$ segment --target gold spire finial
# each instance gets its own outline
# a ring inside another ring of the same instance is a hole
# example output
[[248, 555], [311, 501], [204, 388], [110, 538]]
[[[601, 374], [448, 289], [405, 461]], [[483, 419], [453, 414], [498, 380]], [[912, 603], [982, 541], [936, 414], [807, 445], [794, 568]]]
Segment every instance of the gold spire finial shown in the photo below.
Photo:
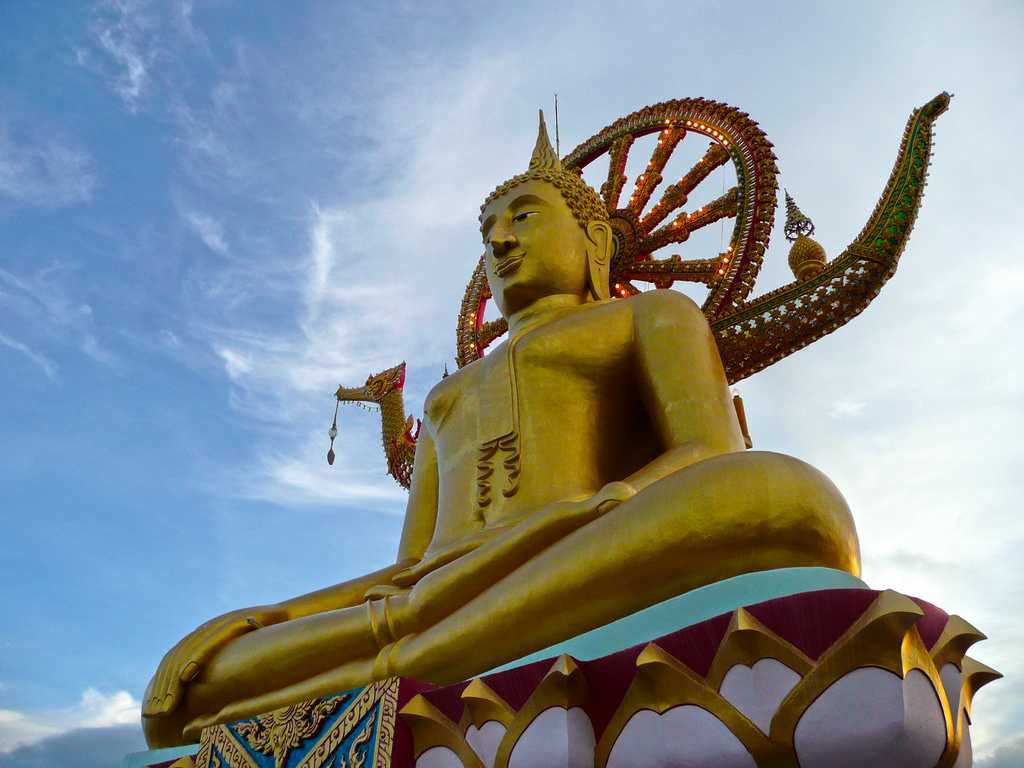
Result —
[[823, 271], [828, 262], [828, 257], [823, 247], [809, 236], [816, 231], [813, 222], [799, 208], [791, 196], [784, 190], [786, 200], [787, 216], [784, 228], [786, 238], [793, 243], [788, 259], [789, 265], [798, 280], [805, 281], [815, 276]]
[[809, 236], [813, 234], [815, 230], [812, 220], [805, 215], [799, 208], [793, 199], [785, 189], [784, 191], [786, 202], [787, 216], [784, 228], [786, 238], [792, 242], [803, 236]]
[[561, 162], [551, 144], [545, 122], [543, 110], [539, 110], [539, 125], [537, 141], [530, 161], [528, 170], [543, 170], [547, 169], [561, 171]]

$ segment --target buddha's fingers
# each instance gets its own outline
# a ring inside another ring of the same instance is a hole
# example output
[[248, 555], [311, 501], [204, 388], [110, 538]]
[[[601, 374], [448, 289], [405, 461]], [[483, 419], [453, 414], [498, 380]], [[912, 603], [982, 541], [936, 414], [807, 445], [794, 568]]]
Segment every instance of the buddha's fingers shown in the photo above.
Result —
[[143, 706], [143, 716], [157, 716], [164, 713], [163, 701], [166, 693], [170, 670], [176, 668], [175, 661], [179, 649], [183, 640], [166, 653], [146, 690]]
[[177, 643], [165, 656], [147, 690], [143, 715], [158, 716], [169, 714], [179, 705], [188, 684], [198, 676], [206, 662], [229, 642], [239, 636], [263, 626], [257, 619], [242, 612], [235, 612], [207, 622]]
[[187, 636], [177, 643], [164, 657], [151, 684], [151, 690], [147, 690], [146, 708], [143, 713], [150, 716], [158, 716], [171, 713], [180, 699], [182, 686], [180, 680], [187, 658], [191, 656], [193, 644], [212, 633], [208, 623], [199, 629], [208, 628], [204, 631]]

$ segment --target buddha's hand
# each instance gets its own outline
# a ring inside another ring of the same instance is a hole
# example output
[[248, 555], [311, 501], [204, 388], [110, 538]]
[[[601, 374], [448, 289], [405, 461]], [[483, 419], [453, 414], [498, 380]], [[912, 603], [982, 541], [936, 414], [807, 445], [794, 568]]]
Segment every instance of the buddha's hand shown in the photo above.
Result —
[[169, 714], [177, 707], [183, 697], [186, 686], [199, 674], [203, 667], [214, 655], [235, 638], [254, 630], [280, 622], [287, 618], [285, 611], [278, 606], [259, 606], [228, 613], [210, 620], [183, 638], [165, 655], [145, 692], [142, 710], [144, 716], [155, 717]]

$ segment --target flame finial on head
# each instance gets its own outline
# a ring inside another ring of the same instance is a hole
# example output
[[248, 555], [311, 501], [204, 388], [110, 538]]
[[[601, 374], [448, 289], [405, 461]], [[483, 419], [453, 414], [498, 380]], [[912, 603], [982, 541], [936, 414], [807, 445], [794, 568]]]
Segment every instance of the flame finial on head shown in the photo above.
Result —
[[562, 170], [561, 162], [551, 144], [546, 125], [542, 108], [539, 112], [539, 121], [538, 136], [529, 165], [528, 170], [553, 170], [558, 171]]
[[500, 184], [485, 200], [481, 208], [481, 224], [484, 211], [490, 202], [522, 183], [533, 180], [542, 181], [552, 184], [557, 188], [581, 227], [585, 228], [593, 220], [608, 221], [608, 214], [600, 197], [577, 173], [563, 169], [560, 159], [551, 144], [544, 119], [543, 110], [540, 110], [538, 135], [528, 169], [524, 172]]

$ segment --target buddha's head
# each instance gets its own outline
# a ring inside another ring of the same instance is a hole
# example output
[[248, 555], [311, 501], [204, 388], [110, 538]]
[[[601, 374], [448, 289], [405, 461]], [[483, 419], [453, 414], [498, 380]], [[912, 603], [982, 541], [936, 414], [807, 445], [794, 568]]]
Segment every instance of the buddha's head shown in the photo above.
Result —
[[527, 171], [501, 184], [481, 206], [481, 231], [485, 247], [486, 274], [494, 300], [505, 318], [541, 299], [556, 294], [577, 296], [584, 301], [609, 299], [609, 268], [614, 249], [614, 239], [605, 208], [596, 192], [575, 173], [564, 170], [550, 143], [541, 112], [538, 140]]

